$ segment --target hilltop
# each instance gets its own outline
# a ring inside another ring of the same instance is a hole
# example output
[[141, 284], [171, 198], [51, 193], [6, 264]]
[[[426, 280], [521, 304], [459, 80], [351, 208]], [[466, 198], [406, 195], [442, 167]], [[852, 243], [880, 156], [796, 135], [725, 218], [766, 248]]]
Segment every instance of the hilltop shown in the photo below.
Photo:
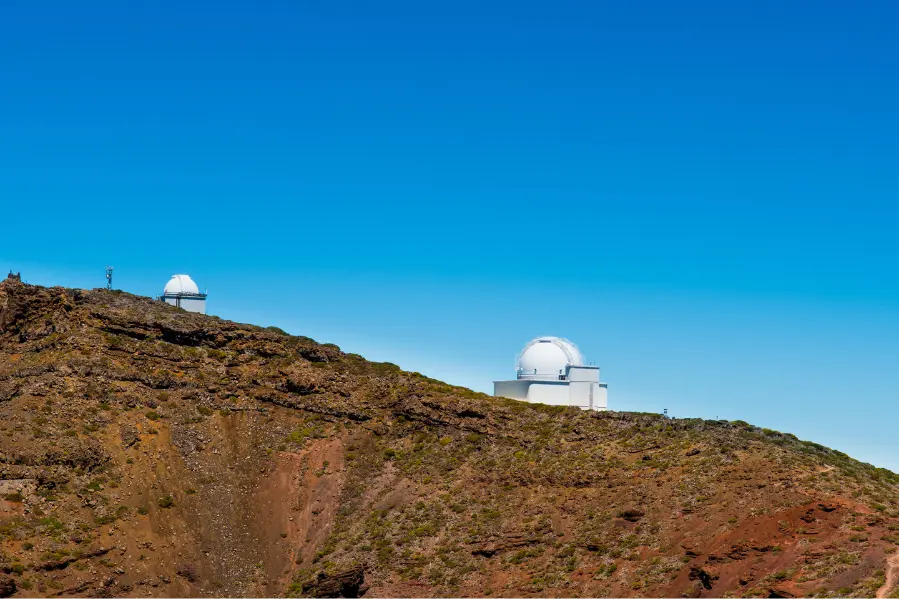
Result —
[[899, 476], [813, 443], [741, 422], [670, 419], [654, 414], [579, 411], [489, 397], [280, 331], [199, 315], [119, 291], [42, 288], [7, 279], [0, 288], [0, 596], [67, 595], [104, 596], [306, 595], [325, 596], [777, 596], [899, 595], [896, 585], [899, 539]]

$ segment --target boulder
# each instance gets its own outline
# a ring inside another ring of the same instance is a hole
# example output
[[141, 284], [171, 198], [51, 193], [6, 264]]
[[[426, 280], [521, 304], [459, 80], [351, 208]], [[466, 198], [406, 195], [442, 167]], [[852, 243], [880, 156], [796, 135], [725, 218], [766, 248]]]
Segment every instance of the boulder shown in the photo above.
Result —
[[310, 597], [361, 597], [367, 590], [367, 586], [364, 581], [364, 570], [362, 566], [355, 566], [350, 568], [333, 573], [319, 572], [314, 579], [303, 585], [303, 594]]
[[16, 582], [12, 577], [0, 575], [0, 598], [11, 597], [17, 590]]

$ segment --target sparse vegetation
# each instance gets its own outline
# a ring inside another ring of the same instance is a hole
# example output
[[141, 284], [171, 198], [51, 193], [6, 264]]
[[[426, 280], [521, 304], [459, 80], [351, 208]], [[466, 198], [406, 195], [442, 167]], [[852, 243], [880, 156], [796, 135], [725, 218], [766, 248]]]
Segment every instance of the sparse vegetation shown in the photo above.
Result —
[[[99, 588], [108, 571], [155, 567], [159, 554], [150, 544], [122, 554], [84, 556], [139, 530], [161, 543], [160, 531], [176, 522], [203, 540], [203, 549], [181, 548], [180, 581], [210, 589], [206, 567], [194, 568], [194, 550], [227, 551], [236, 568], [254, 573], [239, 583], [223, 577], [220, 592], [243, 593], [256, 580], [271, 580], [270, 566], [240, 532], [247, 526], [267, 541], [299, 549], [287, 589], [252, 587], [256, 592], [310, 595], [332, 585], [372, 585], [374, 595], [426, 585], [434, 595], [722, 595], [768, 595], [775, 587], [810, 595], [835, 596], [838, 579], [848, 595], [870, 595], [886, 577], [868, 566], [899, 548], [899, 477], [817, 444], [743, 422], [668, 419], [659, 414], [593, 413], [489, 397], [303, 338], [182, 312], [125, 294], [34, 289], [18, 299], [32, 307], [10, 320], [18, 333], [0, 332], [0, 351], [20, 358], [0, 360], [0, 398], [10, 417], [0, 421], [4, 476], [30, 482], [3, 497], [14, 515], [0, 522], [0, 568], [34, 580], [38, 595], [74, 588], [74, 576], [92, 577], [90, 589]], [[68, 564], [52, 573], [36, 568], [45, 557]], [[274, 513], [245, 509], [248, 494]], [[297, 502], [283, 502], [286, 487]], [[238, 523], [223, 514], [241, 513]]]

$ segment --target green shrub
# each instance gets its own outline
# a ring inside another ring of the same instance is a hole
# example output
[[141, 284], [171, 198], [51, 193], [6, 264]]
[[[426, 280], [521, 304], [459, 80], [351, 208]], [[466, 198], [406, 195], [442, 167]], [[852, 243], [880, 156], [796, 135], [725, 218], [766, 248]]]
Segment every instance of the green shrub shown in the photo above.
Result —
[[57, 531], [63, 529], [63, 525], [59, 519], [53, 516], [49, 516], [39, 520], [39, 524], [48, 528], [48, 529]]
[[794, 573], [790, 570], [782, 570], [777, 572], [776, 572], [771, 576], [773, 580], [780, 582], [784, 581], [790, 578]]
[[170, 508], [174, 506], [174, 498], [170, 495], [164, 495], [158, 499], [158, 504], [160, 508]]
[[623, 519], [631, 522], [635, 522], [641, 519], [645, 514], [644, 510], [636, 509], [625, 509], [617, 512], [616, 516]]

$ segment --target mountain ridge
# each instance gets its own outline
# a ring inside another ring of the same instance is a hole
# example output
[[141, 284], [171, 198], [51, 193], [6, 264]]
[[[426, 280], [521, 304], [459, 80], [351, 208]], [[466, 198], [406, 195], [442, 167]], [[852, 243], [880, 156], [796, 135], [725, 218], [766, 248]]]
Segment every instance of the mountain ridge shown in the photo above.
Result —
[[490, 397], [279, 331], [185, 312], [160, 302], [117, 291], [36, 287], [9, 278], [0, 284], [0, 579], [0, 595], [216, 595], [419, 596], [442, 595], [821, 596], [895, 594], [895, 554], [899, 539], [899, 476], [816, 444], [740, 422], [669, 419], [657, 414], [592, 413]]

